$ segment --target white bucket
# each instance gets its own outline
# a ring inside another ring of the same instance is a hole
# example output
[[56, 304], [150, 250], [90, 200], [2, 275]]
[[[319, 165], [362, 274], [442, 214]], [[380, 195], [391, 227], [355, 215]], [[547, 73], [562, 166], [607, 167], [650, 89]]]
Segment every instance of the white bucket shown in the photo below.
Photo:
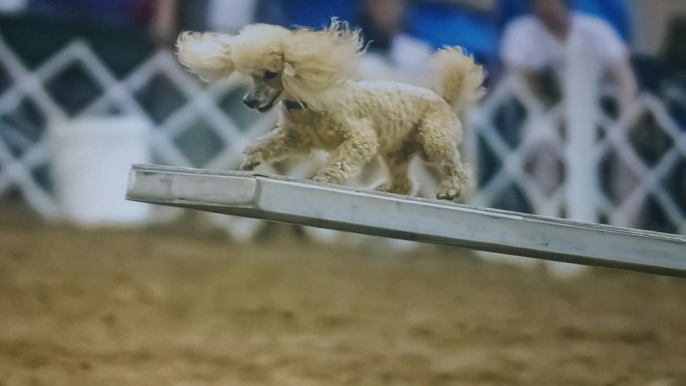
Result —
[[139, 224], [148, 221], [151, 216], [151, 207], [145, 204], [129, 202], [125, 200], [129, 169], [132, 163], [150, 163], [150, 126], [145, 119], [138, 117], [90, 117], [76, 120], [56, 123], [50, 129], [50, 145], [56, 194], [64, 219], [86, 226]]

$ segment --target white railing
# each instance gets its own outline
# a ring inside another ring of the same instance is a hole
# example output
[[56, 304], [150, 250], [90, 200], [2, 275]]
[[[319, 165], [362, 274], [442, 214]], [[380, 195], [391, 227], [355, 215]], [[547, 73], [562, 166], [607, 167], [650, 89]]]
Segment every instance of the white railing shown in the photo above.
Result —
[[[235, 92], [240, 93], [241, 85], [235, 81], [228, 81], [205, 88], [178, 66], [172, 53], [160, 51], [122, 80], [116, 79], [86, 43], [77, 41], [70, 44], [37, 68], [29, 71], [4, 42], [0, 39], [0, 64], [10, 78], [10, 87], [0, 95], [0, 116], [12, 115], [14, 119], [1, 121], [0, 131], [0, 196], [15, 186], [21, 191], [29, 205], [45, 217], [57, 217], [60, 213], [52, 191], [45, 183], [45, 178], [36, 175], [37, 171], [44, 170], [48, 161], [44, 135], [34, 141], [25, 135], [27, 128], [12, 123], [17, 120], [29, 126], [30, 131], [44, 133], [52, 122], [96, 114], [105, 114], [111, 110], [147, 117], [153, 129], [153, 152], [157, 161], [164, 164], [224, 169], [236, 167], [240, 159], [242, 148], [254, 138], [270, 129], [275, 124], [275, 116], [269, 115], [250, 120], [247, 127], [242, 127], [220, 108], [220, 101]], [[102, 92], [74, 113], [50, 96], [47, 84], [67, 71], [77, 67], [92, 85]], [[153, 120], [153, 113], [135, 97], [155, 82], [165, 82], [168, 91], [173, 90], [182, 102], [165, 116]], [[183, 135], [190, 135], [195, 130], [204, 131], [213, 141], [221, 144], [214, 154], [192, 157], [190, 152], [183, 150]], [[235, 234], [247, 236], [257, 230], [253, 222], [241, 219], [222, 219], [224, 227], [235, 228]], [[34, 127], [30, 122], [32, 117], [23, 117], [20, 110], [28, 104], [32, 114], [43, 118], [43, 124]]]
[[[146, 117], [154, 129], [153, 150], [157, 162], [170, 165], [225, 169], [235, 168], [240, 161], [242, 148], [255, 137], [269, 130], [275, 123], [276, 115], [255, 115], [239, 106], [243, 87], [238, 81], [230, 80], [205, 87], [179, 67], [171, 52], [160, 51], [122, 79], [117, 79], [84, 42], [71, 43], [37, 68], [28, 70], [0, 38], [0, 64], [10, 78], [10, 85], [0, 96], [0, 116], [12, 115], [17, 119], [0, 121], [0, 197], [13, 187], [19, 189], [31, 207], [46, 217], [59, 216], [59, 210], [44, 172], [49, 161], [41, 134], [53, 121], [118, 112]], [[562, 128], [567, 121], [565, 100], [548, 107], [533, 95], [520, 79], [509, 78], [497, 86], [481, 106], [470, 114], [468, 136], [465, 151], [474, 164], [489, 175], [469, 199], [474, 204], [484, 206], [509, 206], [518, 209], [516, 201], [526, 202], [529, 210], [544, 215], [559, 216], [570, 212], [569, 187], [562, 178], [570, 157], [564, 157], [567, 145]], [[598, 108], [595, 123], [602, 138], [595, 144], [593, 164], [595, 176], [601, 176], [600, 169], [609, 155], [616, 154], [624, 165], [630, 187], [615, 199], [599, 188], [584, 205], [590, 205], [593, 215], [611, 224], [625, 226], [642, 226], [646, 217], [655, 216], [643, 209], [647, 203], [660, 210], [662, 222], [668, 230], [686, 232], [685, 219], [686, 199], [666, 186], [665, 179], [686, 177], [686, 138], [684, 131], [670, 115], [663, 100], [651, 95], [642, 95], [630, 113], [618, 121]], [[97, 91], [95, 97], [74, 111], [61, 104], [51, 93], [49, 83], [76, 66]], [[630, 130], [643, 122], [645, 113], [650, 113], [659, 129], [658, 134], [669, 146], [654, 164], [647, 163], [632, 144]], [[261, 223], [250, 220], [213, 216], [212, 220], [227, 228], [234, 237], [249, 239], [261, 228]], [[311, 175], [322, 158], [315, 154], [308, 162], [294, 162], [278, 165], [279, 171], [301, 177]], [[412, 166], [421, 185], [420, 195], [431, 196], [436, 185], [431, 173], [419, 162]], [[356, 184], [371, 184], [380, 174], [378, 165], [373, 165]], [[686, 107], [684, 93], [674, 89], [664, 98]], [[343, 236], [317, 231], [315, 237], [336, 239]], [[21, 112], [27, 109], [32, 111], [24, 117]], [[544, 170], [532, 173], [532, 166]], [[495, 167], [484, 161], [489, 159], [495, 162]], [[30, 123], [38, 115], [40, 123]], [[512, 126], [510, 132], [504, 132], [508, 124]]]
[[[686, 186], [686, 127], [680, 126], [668, 111], [668, 103], [686, 110], [686, 99], [683, 92], [673, 88], [665, 93], [664, 100], [652, 94], [642, 94], [621, 118], [616, 118], [599, 106], [571, 113], [591, 118], [589, 131], [596, 139], [589, 149], [575, 149], [565, 152], [571, 146], [565, 138], [565, 131], [573, 127], [565, 114], [569, 113], [568, 94], [552, 106], [546, 106], [532, 94], [520, 78], [510, 77], [498, 85], [479, 109], [472, 114], [472, 146], [482, 149], [477, 158], [482, 162], [489, 156], [497, 159], [501, 166], [489, 169], [491, 176], [480, 185], [475, 204], [485, 206], [502, 206], [502, 197], [516, 190], [522, 191], [534, 213], [557, 216], [574, 211], [574, 205], [590, 206], [591, 216], [613, 225], [629, 227], [647, 227], [682, 233], [686, 233], [686, 198], [683, 193]], [[593, 160], [587, 173], [595, 179], [588, 182], [586, 194], [587, 202], [570, 199], [570, 180], [561, 178], [580, 154]], [[539, 162], [550, 169], [558, 169], [538, 177], [530, 170], [537, 157], [548, 158]], [[518, 141], [508, 143], [501, 130], [509, 124], [516, 126], [513, 130], [519, 135]], [[513, 111], [514, 122], [493, 122], [507, 110]], [[609, 160], [615, 163], [607, 170]]]

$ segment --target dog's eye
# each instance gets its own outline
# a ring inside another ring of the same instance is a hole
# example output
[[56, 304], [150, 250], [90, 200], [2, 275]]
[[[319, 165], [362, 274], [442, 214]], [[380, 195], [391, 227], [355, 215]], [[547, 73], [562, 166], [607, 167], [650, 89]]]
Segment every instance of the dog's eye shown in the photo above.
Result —
[[270, 71], [265, 71], [264, 76], [265, 79], [274, 79], [278, 74], [278, 73]]

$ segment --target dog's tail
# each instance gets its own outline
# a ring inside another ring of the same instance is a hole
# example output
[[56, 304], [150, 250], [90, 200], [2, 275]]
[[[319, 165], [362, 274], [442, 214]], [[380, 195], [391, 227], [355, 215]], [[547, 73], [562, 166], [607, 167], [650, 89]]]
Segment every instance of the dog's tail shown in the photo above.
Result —
[[473, 58], [465, 53], [461, 47], [447, 47], [437, 51], [432, 58], [432, 76], [434, 80], [433, 90], [443, 97], [452, 107], [456, 111], [460, 111], [466, 105], [477, 101], [484, 96], [485, 92], [483, 85], [485, 74], [483, 67], [475, 63]]

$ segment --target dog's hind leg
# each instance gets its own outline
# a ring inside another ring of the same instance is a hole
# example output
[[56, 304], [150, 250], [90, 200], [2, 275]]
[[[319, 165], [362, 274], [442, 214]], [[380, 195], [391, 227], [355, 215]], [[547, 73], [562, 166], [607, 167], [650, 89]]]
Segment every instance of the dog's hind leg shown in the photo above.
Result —
[[457, 146], [461, 140], [461, 129], [460, 122], [453, 116], [435, 113], [430, 115], [418, 128], [418, 141], [421, 145], [422, 157], [428, 162], [438, 166], [443, 177], [437, 193], [437, 199], [455, 200], [461, 195], [463, 185], [469, 180], [469, 169], [461, 161]]
[[407, 195], [412, 194], [415, 185], [409, 176], [409, 166], [417, 150], [415, 142], [407, 141], [395, 150], [382, 155], [383, 162], [387, 168], [389, 176], [387, 180], [375, 189], [386, 192]]

